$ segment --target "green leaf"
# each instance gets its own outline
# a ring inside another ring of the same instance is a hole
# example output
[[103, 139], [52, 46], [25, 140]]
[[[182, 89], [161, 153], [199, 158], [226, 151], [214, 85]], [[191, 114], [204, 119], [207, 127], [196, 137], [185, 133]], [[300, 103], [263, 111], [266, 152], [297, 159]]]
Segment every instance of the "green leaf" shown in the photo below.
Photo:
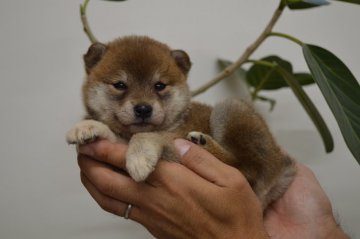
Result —
[[[246, 75], [247, 81], [250, 85], [256, 88], [262, 83], [261, 89], [268, 90], [273, 90], [288, 86], [284, 80], [281, 74], [274, 70], [270, 67], [262, 65], [254, 64], [248, 71]], [[275, 63], [281, 66], [288, 71], [292, 73], [292, 66], [289, 62], [284, 60], [277, 56], [268, 56], [259, 60], [274, 63]], [[263, 79], [267, 77], [267, 81], [262, 84]]]
[[285, 69], [280, 66], [277, 66], [276, 69], [284, 78], [289, 85], [300, 102], [308, 114], [315, 125], [321, 136], [325, 147], [326, 152], [330, 152], [333, 150], [334, 146], [333, 140], [330, 132], [325, 122], [316, 108], [299, 83], [292, 74]]
[[315, 83], [314, 79], [312, 75], [308, 73], [294, 73], [294, 76], [302, 86], [313, 84]]
[[325, 98], [337, 121], [345, 141], [348, 147], [356, 159], [360, 164], [360, 88], [359, 84], [351, 72], [343, 62], [332, 53], [320, 47], [312, 45], [304, 44], [303, 47], [303, 52], [307, 63], [313, 75], [316, 82]]
[[[248, 84], [256, 88], [260, 85], [262, 90], [273, 90], [289, 86], [282, 75], [279, 72], [275, 71], [270, 67], [262, 65], [254, 64], [249, 70], [246, 75], [247, 80]], [[293, 74], [293, 68], [291, 63], [277, 56], [269, 56], [261, 59], [261, 61], [265, 61], [271, 63], [275, 63], [285, 69], [290, 73]], [[301, 85], [306, 85], [314, 83], [310, 74], [303, 73], [294, 74], [296, 79], [298, 79]], [[263, 81], [266, 77], [267, 79], [264, 83]]]
[[286, 0], [286, 3], [289, 8], [293, 10], [305, 9], [310, 8], [317, 7], [330, 4], [329, 3], [329, 2], [325, 0]]
[[335, 1], [340, 1], [350, 3], [356, 4], [360, 4], [360, 0], [337, 0]]
[[290, 4], [298, 3], [303, 2], [314, 4], [320, 5], [325, 3], [323, 2], [328, 2], [325, 0], [286, 0], [287, 3]]

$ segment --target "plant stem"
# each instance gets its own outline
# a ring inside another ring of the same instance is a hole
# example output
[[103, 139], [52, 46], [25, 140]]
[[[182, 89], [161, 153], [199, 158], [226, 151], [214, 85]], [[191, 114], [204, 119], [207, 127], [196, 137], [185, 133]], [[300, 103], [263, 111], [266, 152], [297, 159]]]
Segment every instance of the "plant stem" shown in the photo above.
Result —
[[236, 69], [238, 69], [241, 65], [245, 63], [252, 54], [263, 42], [266, 39], [281, 15], [286, 5], [281, 0], [280, 3], [278, 7], [274, 13], [271, 19], [266, 27], [263, 31], [258, 37], [245, 51], [239, 58], [238, 60], [226, 68], [211, 80], [192, 92], [192, 96], [195, 96], [200, 94], [206, 91], [210, 88], [224, 79], [234, 73]]
[[290, 35], [284, 33], [276, 32], [271, 32], [267, 35], [270, 36], [275, 36], [284, 38], [294, 42], [301, 46], [305, 45], [304, 44], [302, 41]]
[[87, 19], [86, 12], [89, 1], [90, 0], [85, 0], [83, 4], [80, 4], [80, 14], [82, 25], [83, 25], [83, 29], [86, 34], [91, 42], [92, 43], [98, 42], [98, 41], [94, 35], [91, 30]]
[[246, 63], [252, 63], [258, 65], [266, 66], [271, 68], [276, 66], [279, 65], [275, 62], [266, 61], [262, 60], [252, 60], [250, 59], [245, 62]]
[[270, 111], [273, 111], [274, 108], [276, 103], [276, 100], [274, 99], [263, 96], [258, 95], [257, 94], [256, 99], [263, 101], [269, 102], [270, 104]]
[[260, 82], [256, 87], [254, 91], [252, 93], [252, 100], [254, 101], [257, 97], [258, 92], [259, 92], [268, 80], [270, 76], [274, 71], [274, 68], [271, 68], [271, 69], [266, 75]]

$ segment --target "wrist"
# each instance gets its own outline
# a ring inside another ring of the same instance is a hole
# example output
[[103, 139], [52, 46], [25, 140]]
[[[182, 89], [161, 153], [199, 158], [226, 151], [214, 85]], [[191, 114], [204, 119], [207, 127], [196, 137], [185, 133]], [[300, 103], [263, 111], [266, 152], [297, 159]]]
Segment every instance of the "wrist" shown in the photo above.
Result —
[[251, 231], [246, 234], [242, 233], [240, 237], [235, 237], [238, 238], [244, 238], [244, 235], [248, 235], [247, 238], [260, 239], [270, 239], [269, 235], [264, 226], [260, 225], [258, 227], [254, 227], [252, 231]]
[[261, 239], [270, 239], [269, 235], [268, 234], [265, 230], [261, 230], [254, 233], [245, 233], [247, 232], [235, 233], [237, 234], [230, 236], [232, 237], [225, 237], [228, 238], [244, 238]]
[[324, 233], [322, 238], [331, 239], [350, 239], [350, 237], [344, 232], [340, 226], [335, 220], [336, 219], [332, 219], [330, 223], [324, 229]]
[[265, 229], [261, 232], [257, 233], [257, 235], [253, 238], [260, 239], [270, 239], [269, 235], [268, 234], [265, 230]]
[[350, 239], [350, 237], [339, 227], [337, 227], [336, 230], [335, 230], [325, 238], [329, 239]]
[[227, 232], [229, 233], [222, 233], [220, 237], [218, 238], [242, 238], [261, 239], [270, 239], [269, 235], [262, 223], [260, 224], [255, 223], [251, 226], [242, 226], [237, 228], [238, 230], [232, 229], [234, 230], [229, 230], [231, 231], [230, 235], [228, 230]]

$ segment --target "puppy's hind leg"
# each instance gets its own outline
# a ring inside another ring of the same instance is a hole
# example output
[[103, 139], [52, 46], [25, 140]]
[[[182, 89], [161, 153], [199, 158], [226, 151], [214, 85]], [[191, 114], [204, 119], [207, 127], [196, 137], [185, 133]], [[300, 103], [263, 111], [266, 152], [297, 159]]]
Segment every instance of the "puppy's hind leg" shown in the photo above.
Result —
[[215, 106], [212, 112], [210, 121], [211, 129], [211, 133], [214, 139], [236, 156], [236, 160], [231, 165], [239, 169], [245, 176], [260, 200], [264, 208], [274, 200], [281, 196], [293, 179], [296, 171], [295, 165], [291, 159], [286, 155], [282, 151], [273, 138], [265, 122], [259, 114], [257, 114], [251, 105], [241, 101], [233, 99], [229, 99], [222, 102]]
[[200, 146], [205, 149], [217, 158], [227, 164], [232, 164], [230, 163], [237, 159], [229, 152], [225, 149], [218, 143], [209, 135], [203, 133], [201, 132], [193, 131], [188, 133], [187, 138], [190, 141]]

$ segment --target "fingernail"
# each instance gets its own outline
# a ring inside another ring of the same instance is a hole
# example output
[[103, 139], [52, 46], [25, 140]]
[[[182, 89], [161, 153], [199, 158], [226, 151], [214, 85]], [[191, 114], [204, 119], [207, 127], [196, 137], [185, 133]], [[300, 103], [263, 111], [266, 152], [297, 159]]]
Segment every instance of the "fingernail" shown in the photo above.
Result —
[[187, 153], [191, 146], [190, 142], [186, 141], [188, 140], [180, 139], [175, 139], [174, 144], [180, 155], [181, 156], [185, 155]]
[[94, 153], [93, 148], [89, 145], [83, 145], [79, 146], [78, 152], [81, 154], [87, 155], [88, 156], [92, 156]]

